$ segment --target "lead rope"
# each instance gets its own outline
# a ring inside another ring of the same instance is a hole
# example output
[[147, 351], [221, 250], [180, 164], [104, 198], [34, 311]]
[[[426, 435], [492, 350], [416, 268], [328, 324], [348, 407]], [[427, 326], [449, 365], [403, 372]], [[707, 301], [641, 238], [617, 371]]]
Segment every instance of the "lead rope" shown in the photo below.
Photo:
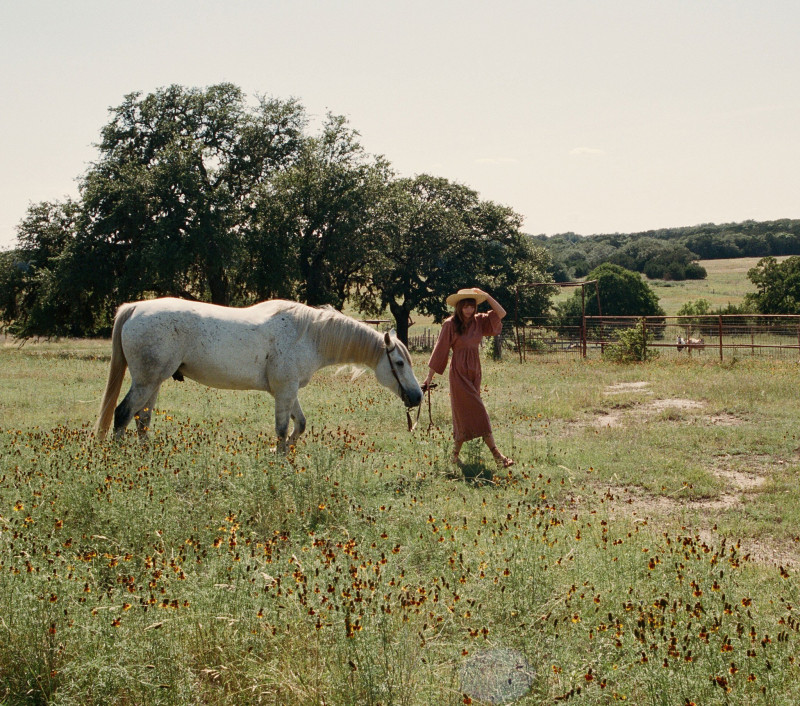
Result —
[[[431, 404], [431, 391], [438, 385], [435, 383], [431, 383], [424, 389], [427, 393], [427, 403], [429, 419], [429, 424], [426, 433], [430, 433], [430, 431], [433, 427]], [[407, 409], [407, 419], [409, 432], [413, 432], [419, 422], [422, 406], [422, 402], [417, 408], [416, 420], [412, 424], [411, 415]]]

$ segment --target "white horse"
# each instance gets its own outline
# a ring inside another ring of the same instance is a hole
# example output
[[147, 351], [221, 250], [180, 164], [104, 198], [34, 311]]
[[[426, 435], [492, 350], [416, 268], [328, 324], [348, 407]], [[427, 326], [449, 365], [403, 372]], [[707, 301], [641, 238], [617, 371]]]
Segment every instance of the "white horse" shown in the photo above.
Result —
[[[140, 436], [146, 433], [161, 384], [170, 377], [183, 381], [185, 376], [208, 386], [223, 389], [255, 389], [270, 392], [275, 399], [275, 425], [279, 451], [286, 453], [289, 444], [295, 443], [307, 424], [297, 396], [318, 369], [333, 364], [363, 365], [373, 369], [379, 382], [400, 397], [408, 408], [421, 404], [423, 393], [414, 375], [408, 349], [391, 333], [383, 334], [328, 307], [315, 308], [291, 301], [270, 300], [245, 308], [233, 308], [172, 298], [125, 303], [117, 310], [112, 335], [112, 352], [108, 379], [95, 432], [98, 438], [104, 438], [114, 419], [114, 436], [121, 437], [134, 415]], [[115, 408], [127, 366], [130, 370], [132, 385], [122, 402]], [[290, 417], [294, 422], [291, 436], [287, 438]]]
[[688, 349], [691, 354], [692, 349], [705, 349], [704, 338], [695, 338], [689, 337], [684, 339], [680, 334], [677, 338], [677, 343], [676, 347], [679, 352], [688, 347]]

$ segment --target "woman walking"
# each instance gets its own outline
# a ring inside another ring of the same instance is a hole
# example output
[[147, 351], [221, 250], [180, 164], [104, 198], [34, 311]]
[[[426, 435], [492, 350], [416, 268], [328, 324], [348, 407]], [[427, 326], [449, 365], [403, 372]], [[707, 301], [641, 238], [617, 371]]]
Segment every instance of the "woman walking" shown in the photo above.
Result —
[[[434, 374], [443, 374], [448, 362], [449, 352], [453, 351], [449, 376], [454, 442], [452, 463], [461, 466], [459, 455], [464, 442], [481, 436], [489, 448], [499, 468], [511, 467], [514, 462], [499, 451], [493, 436], [490, 420], [480, 395], [481, 370], [479, 346], [483, 337], [497, 335], [501, 332], [501, 320], [506, 314], [505, 309], [492, 297], [477, 287], [460, 290], [446, 299], [447, 304], [455, 307], [455, 313], [445, 321], [428, 364], [430, 370], [422, 387], [423, 391], [431, 384]], [[490, 305], [491, 311], [487, 313], [477, 313], [477, 306], [484, 301]]]

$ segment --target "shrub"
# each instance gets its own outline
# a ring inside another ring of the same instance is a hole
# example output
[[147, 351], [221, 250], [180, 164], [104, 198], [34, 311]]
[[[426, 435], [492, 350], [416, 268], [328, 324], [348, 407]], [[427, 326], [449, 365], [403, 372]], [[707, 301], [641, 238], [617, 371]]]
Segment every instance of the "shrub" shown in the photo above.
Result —
[[707, 278], [707, 273], [706, 269], [696, 262], [691, 262], [685, 266], [685, 275], [686, 279], [697, 280]]
[[648, 355], [647, 344], [653, 337], [653, 333], [649, 331], [642, 321], [641, 325], [625, 329], [619, 332], [617, 342], [603, 350], [603, 357], [608, 360], [620, 363], [642, 362], [658, 356], [658, 350], [651, 350]]

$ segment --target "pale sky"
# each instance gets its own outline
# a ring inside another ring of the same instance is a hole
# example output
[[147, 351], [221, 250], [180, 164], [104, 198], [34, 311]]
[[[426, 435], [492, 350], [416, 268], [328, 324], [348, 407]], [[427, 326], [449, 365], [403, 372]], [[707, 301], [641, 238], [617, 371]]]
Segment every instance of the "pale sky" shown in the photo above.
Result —
[[171, 84], [202, 88], [224, 81], [239, 85], [249, 96], [296, 97], [315, 120], [330, 112], [346, 115], [369, 153], [385, 155], [400, 177], [429, 173], [468, 185], [485, 198], [510, 206], [524, 217], [524, 231], [534, 234], [624, 232], [688, 225], [800, 217], [800, 3], [796, 0], [280, 0], [133, 0], [0, 0], [0, 250], [11, 246], [29, 204], [78, 196], [77, 179], [97, 156], [95, 145], [113, 107], [134, 90], [146, 93]]

